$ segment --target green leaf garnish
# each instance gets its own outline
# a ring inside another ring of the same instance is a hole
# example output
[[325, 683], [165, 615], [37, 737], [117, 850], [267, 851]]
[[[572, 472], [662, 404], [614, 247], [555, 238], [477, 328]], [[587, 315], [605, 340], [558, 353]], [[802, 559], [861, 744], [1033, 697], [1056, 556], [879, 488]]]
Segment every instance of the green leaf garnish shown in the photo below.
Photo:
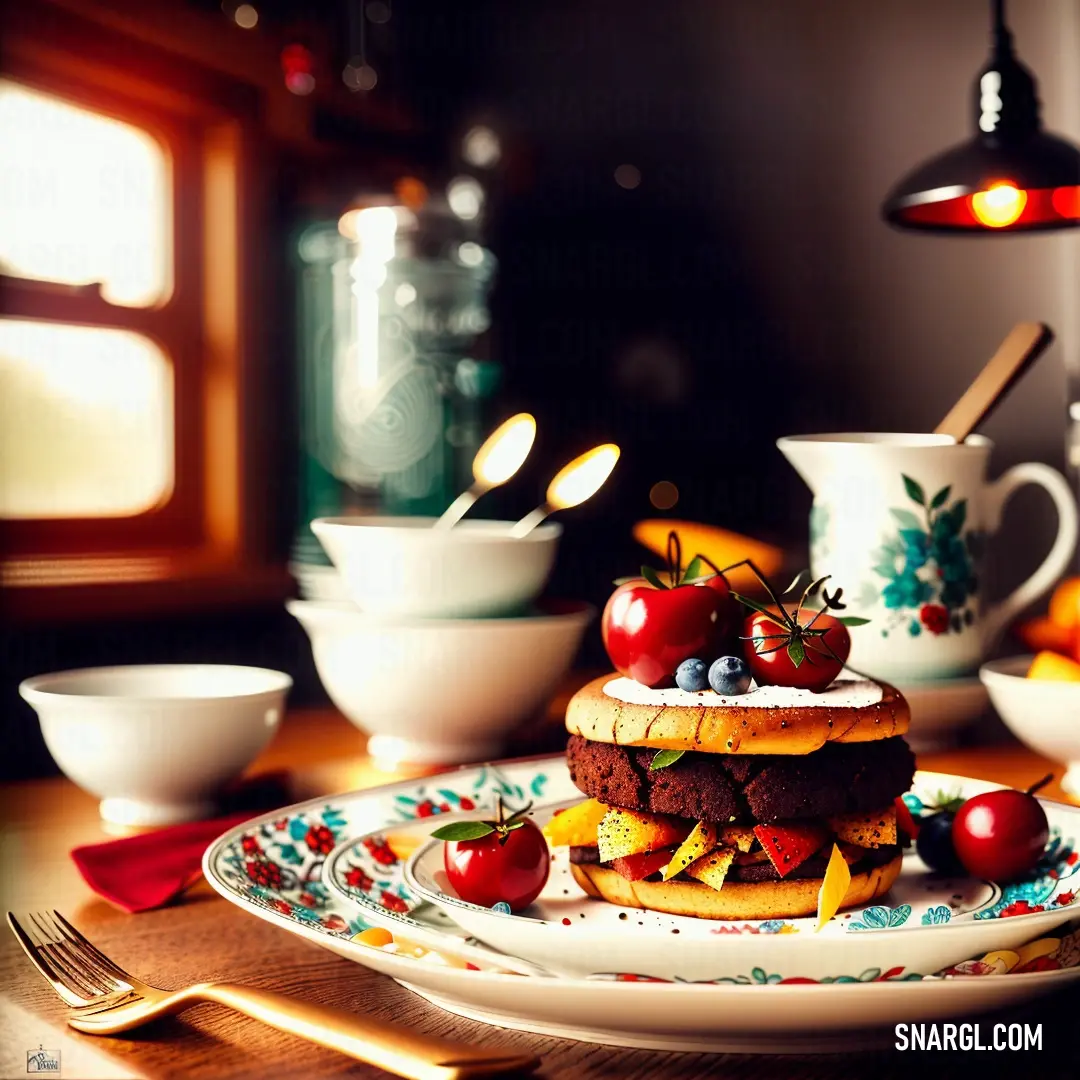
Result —
[[681, 749], [677, 750], [664, 749], [657, 752], [650, 763], [649, 767], [650, 771], [655, 771], [669, 766], [675, 763], [683, 756], [686, 751]]
[[853, 616], [844, 616], [842, 617], [837, 617], [839, 622], [846, 626], [860, 626], [868, 624], [870, 620], [866, 618]]
[[925, 505], [926, 501], [925, 493], [921, 485], [912, 478], [902, 473], [902, 478], [907, 494], [912, 500], [921, 505]]
[[965, 802], [964, 798], [957, 793], [951, 795], [940, 789], [930, 802], [924, 804], [924, 808], [937, 811], [955, 814]]
[[804, 642], [799, 638], [793, 638], [787, 646], [787, 653], [794, 667], [797, 669], [806, 658]]
[[930, 504], [930, 509], [936, 509], [943, 505], [947, 500], [951, 490], [951, 485], [946, 485], [935, 494]]
[[496, 831], [494, 826], [484, 821], [460, 821], [447, 824], [433, 831], [431, 835], [437, 839], [445, 841], [464, 841], [478, 839], [491, 834]]
[[670, 587], [663, 582], [655, 570], [646, 566], [642, 566], [641, 571], [641, 575], [649, 584], [658, 589], [665, 590]]
[[[696, 555], [689, 563], [683, 575], [682, 582], [687, 583], [706, 576], [705, 571], [705, 565], [700, 555]], [[712, 574], [707, 576], [713, 576]]]

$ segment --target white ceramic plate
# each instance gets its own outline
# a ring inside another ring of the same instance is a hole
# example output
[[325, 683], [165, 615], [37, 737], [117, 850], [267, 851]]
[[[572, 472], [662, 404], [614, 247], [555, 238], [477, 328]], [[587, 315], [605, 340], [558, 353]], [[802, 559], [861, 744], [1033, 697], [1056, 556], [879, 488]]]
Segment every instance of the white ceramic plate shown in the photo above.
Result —
[[916, 752], [924, 752], [954, 745], [959, 732], [989, 712], [989, 695], [977, 676], [971, 677], [904, 683], [899, 688], [908, 703], [911, 715], [910, 728], [904, 737]]
[[[556, 849], [548, 885], [526, 912], [513, 915], [463, 902], [444, 881], [440, 841], [426, 841], [403, 867], [390, 850], [383, 831], [345, 842], [331, 853], [322, 878], [327, 888], [353, 903], [371, 920], [438, 949], [476, 940], [510, 957], [520, 958], [556, 974], [583, 977], [625, 971], [628, 956], [633, 956], [633, 972], [647, 977], [699, 981], [744, 977], [755, 968], [782, 972], [784, 978], [834, 979], [870, 969], [894, 973], [932, 973], [995, 949], [1012, 949], [1080, 913], [1080, 867], [1072, 856], [1080, 829], [1080, 809], [1046, 802], [1054, 836], [1040, 869], [1026, 882], [1003, 889], [986, 881], [932, 875], [913, 852], [905, 857], [902, 873], [888, 894], [873, 903], [841, 912], [817, 934], [814, 918], [721, 922], [668, 915], [589, 900], [570, 876], [567, 849]], [[935, 773], [918, 773], [910, 798], [915, 805], [942, 790], [969, 796], [996, 785]], [[549, 795], [571, 793], [571, 801], [581, 800], [560, 759], [549, 759], [536, 765]], [[431, 823], [393, 831], [410, 848], [435, 826]], [[488, 811], [466, 806], [465, 816], [480, 817]], [[535, 816], [541, 824], [549, 818], [555, 803]], [[1040, 910], [1003, 919], [1026, 910], [1018, 901]], [[1076, 909], [1056, 899], [1077, 898]], [[438, 804], [453, 809], [452, 799]]]
[[[467, 768], [418, 781], [312, 801], [256, 818], [224, 834], [204, 853], [203, 870], [212, 887], [232, 903], [278, 927], [388, 975], [451, 1010], [489, 1022], [557, 1036], [631, 1046], [689, 1050], [785, 1052], [853, 1048], [882, 1040], [882, 1030], [901, 1018], [909, 1022], [957, 1017], [1017, 1004], [1080, 980], [1080, 933], [1044, 939], [1021, 953], [1002, 951], [958, 965], [954, 978], [919, 977], [913, 973], [882, 981], [884, 973], [871, 968], [838, 977], [832, 984], [775, 985], [785, 978], [780, 969], [753, 968], [721, 984], [664, 983], [621, 972], [594, 979], [549, 978], [498, 973], [499, 956], [477, 949], [475, 969], [452, 965], [431, 951], [419, 956], [398, 952], [400, 943], [376, 949], [355, 939], [374, 922], [374, 907], [362, 909], [332, 891], [320, 880], [328, 854], [348, 838], [398, 829], [407, 821], [470, 803], [483, 806], [497, 792], [517, 806], [531, 798], [556, 801], [567, 799], [561, 758], [542, 758]], [[408, 902], [391, 890], [401, 888], [401, 862], [395, 857], [371, 883], [370, 892], [385, 891], [407, 909]], [[403, 923], [391, 932], [416, 936]], [[1032, 937], [1043, 929], [1031, 924]]]

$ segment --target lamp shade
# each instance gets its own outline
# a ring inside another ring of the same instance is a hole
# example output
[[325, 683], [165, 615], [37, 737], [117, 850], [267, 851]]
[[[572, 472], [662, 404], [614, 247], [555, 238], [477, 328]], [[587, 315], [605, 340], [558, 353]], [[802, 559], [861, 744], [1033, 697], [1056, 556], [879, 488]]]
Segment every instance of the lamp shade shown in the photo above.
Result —
[[969, 233], [1055, 229], [1080, 226], [1080, 150], [1064, 140], [1039, 130], [1021, 142], [993, 146], [978, 136], [925, 162], [902, 179], [887, 197], [882, 211], [887, 222], [903, 228], [928, 231]]
[[888, 195], [881, 209], [884, 219], [903, 229], [989, 235], [1006, 232], [1058, 229], [1080, 226], [1080, 148], [1042, 129], [1035, 76], [1014, 56], [1011, 34], [1005, 26], [1002, 0], [994, 4], [993, 50], [989, 61], [979, 74], [973, 90], [974, 137], [920, 165], [901, 180]]

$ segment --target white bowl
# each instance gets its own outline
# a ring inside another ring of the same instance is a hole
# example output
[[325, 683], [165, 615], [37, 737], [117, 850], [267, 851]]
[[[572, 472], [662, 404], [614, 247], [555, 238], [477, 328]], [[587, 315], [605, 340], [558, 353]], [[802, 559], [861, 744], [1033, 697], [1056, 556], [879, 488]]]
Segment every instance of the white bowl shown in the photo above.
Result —
[[1080, 797], [1080, 683], [1026, 679], [1025, 674], [1032, 661], [1032, 656], [1019, 656], [987, 663], [980, 668], [980, 677], [989, 691], [992, 704], [1005, 724], [1019, 740], [1037, 752], [1068, 767], [1060, 786], [1070, 794]]
[[371, 735], [367, 750], [383, 763], [454, 763], [485, 760], [497, 755], [510, 732], [547, 703], [571, 664], [595, 609], [584, 603], [525, 617], [469, 620], [379, 619], [349, 606], [290, 600], [286, 608], [301, 623], [311, 640], [317, 671], [331, 700], [357, 727]]
[[338, 571], [332, 566], [298, 563], [289, 563], [289, 571], [297, 583], [300, 596], [306, 600], [346, 603], [351, 602]]
[[464, 521], [448, 531], [432, 529], [435, 518], [360, 516], [315, 519], [310, 526], [339, 572], [350, 597], [365, 613], [440, 618], [468, 618], [510, 613], [539, 596], [552, 570], [562, 529], [558, 523], [543, 524], [521, 539], [509, 535], [512, 522]]
[[38, 676], [21, 682], [20, 695], [36, 710], [47, 747], [60, 769], [78, 786], [101, 798], [100, 815], [109, 822], [126, 825], [163, 825], [207, 816], [214, 811], [214, 793], [244, 770], [271, 739], [281, 720], [291, 677], [276, 671], [244, 666], [174, 664], [81, 669]]
[[904, 738], [917, 753], [945, 748], [954, 744], [961, 730], [975, 722], [987, 712], [989, 705], [988, 692], [977, 676], [917, 682], [901, 682], [898, 687], [908, 703], [911, 713], [910, 728]]

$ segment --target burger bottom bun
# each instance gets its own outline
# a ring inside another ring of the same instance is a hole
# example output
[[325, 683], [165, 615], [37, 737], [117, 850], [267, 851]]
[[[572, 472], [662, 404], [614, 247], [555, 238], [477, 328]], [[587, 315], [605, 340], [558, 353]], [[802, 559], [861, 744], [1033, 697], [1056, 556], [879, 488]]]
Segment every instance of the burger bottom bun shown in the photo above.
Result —
[[[727, 881], [720, 892], [703, 883], [673, 880], [667, 882], [629, 881], [612, 869], [596, 864], [571, 864], [570, 868], [575, 880], [589, 896], [622, 906], [647, 909], [677, 915], [717, 920], [748, 920], [798, 917], [816, 914], [818, 907], [818, 895], [823, 879], [814, 878], [754, 883]], [[886, 864], [852, 876], [840, 909], [867, 903], [887, 892], [900, 873], [902, 853]]]

